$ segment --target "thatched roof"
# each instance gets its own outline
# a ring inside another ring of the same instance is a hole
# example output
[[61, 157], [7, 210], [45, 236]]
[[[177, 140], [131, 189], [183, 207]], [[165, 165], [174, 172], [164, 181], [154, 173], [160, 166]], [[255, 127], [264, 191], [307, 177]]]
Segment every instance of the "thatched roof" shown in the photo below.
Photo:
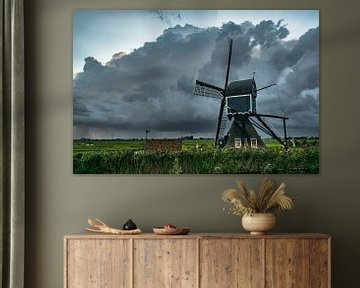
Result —
[[253, 94], [256, 98], [256, 87], [255, 80], [252, 78], [248, 79], [246, 79], [232, 82], [228, 85], [225, 91], [225, 96], [244, 95]]

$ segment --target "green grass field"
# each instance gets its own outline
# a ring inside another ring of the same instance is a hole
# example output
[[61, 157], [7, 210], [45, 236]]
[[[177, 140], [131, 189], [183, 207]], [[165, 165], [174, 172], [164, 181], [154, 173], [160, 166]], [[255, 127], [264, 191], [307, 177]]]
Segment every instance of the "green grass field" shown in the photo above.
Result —
[[214, 148], [213, 140], [194, 140], [182, 140], [182, 151], [174, 152], [145, 151], [145, 140], [73, 140], [73, 169], [75, 174], [214, 174], [218, 173], [231, 174], [247, 173], [264, 174], [314, 174], [319, 173], [319, 148], [317, 142], [305, 141], [299, 143], [298, 147], [285, 151], [275, 140], [265, 138], [266, 148], [252, 149], [224, 149], [218, 150]]

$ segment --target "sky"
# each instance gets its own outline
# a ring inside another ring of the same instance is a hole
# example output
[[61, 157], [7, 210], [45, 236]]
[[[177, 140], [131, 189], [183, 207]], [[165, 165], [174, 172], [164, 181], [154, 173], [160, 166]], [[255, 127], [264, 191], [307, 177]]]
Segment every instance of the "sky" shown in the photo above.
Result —
[[[73, 114], [74, 138], [142, 138], [146, 129], [151, 130], [150, 136], [155, 138], [193, 135], [197, 137], [213, 137], [216, 129], [219, 101], [192, 95], [196, 79], [223, 86], [228, 49], [227, 37], [234, 39], [230, 81], [251, 77], [254, 71], [258, 88], [273, 83], [279, 84], [260, 93], [257, 100], [258, 112], [289, 116], [288, 127], [290, 136], [319, 136], [319, 10], [257, 10], [253, 11], [239, 10], [182, 11], [172, 10], [77, 10], [73, 16]], [[277, 131], [282, 126], [275, 122], [269, 124]]]

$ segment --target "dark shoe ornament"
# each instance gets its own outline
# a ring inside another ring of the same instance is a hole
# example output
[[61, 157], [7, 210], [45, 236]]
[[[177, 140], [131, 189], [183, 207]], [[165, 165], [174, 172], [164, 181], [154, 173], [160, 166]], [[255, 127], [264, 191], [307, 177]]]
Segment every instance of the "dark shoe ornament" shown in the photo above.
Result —
[[135, 223], [130, 219], [123, 225], [123, 230], [133, 230], [137, 229], [137, 227]]

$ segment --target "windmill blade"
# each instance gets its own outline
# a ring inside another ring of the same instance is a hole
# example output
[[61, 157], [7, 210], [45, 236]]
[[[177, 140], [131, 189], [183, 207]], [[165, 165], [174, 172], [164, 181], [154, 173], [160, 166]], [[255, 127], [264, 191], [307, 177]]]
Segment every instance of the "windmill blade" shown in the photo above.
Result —
[[257, 92], [271, 87], [277, 85], [276, 83], [272, 84], [271, 84], [264, 87], [260, 88], [254, 91], [256, 91]]
[[219, 141], [224, 138], [227, 134], [227, 133], [231, 127], [232, 124], [235, 118], [233, 116], [230, 120], [227, 116], [226, 108], [225, 110], [224, 108], [221, 120], [219, 135]]
[[229, 79], [229, 75], [231, 62], [232, 52], [233, 39], [231, 38], [227, 39], [229, 40], [229, 50], [228, 57], [227, 68], [225, 82], [225, 89], [227, 88]]
[[220, 147], [219, 139], [223, 137], [224, 135], [224, 131], [226, 127], [226, 123], [227, 119], [226, 117], [226, 113], [224, 109], [226, 100], [225, 95], [225, 89], [226, 89], [228, 85], [230, 68], [231, 63], [232, 51], [233, 39], [229, 38], [229, 52], [228, 57], [227, 66], [224, 89], [222, 89], [222, 98], [218, 119], [217, 129], [215, 141], [215, 146]]
[[221, 88], [211, 84], [198, 80], [196, 80], [196, 84], [198, 85], [207, 87], [213, 89], [217, 90], [222, 93], [224, 93], [224, 89]]
[[224, 116], [225, 98], [224, 96], [221, 102], [219, 113], [217, 127], [215, 142], [215, 146], [218, 146], [219, 144], [219, 139], [222, 126], [222, 120]]
[[224, 89], [218, 87], [198, 80], [196, 80], [196, 84], [194, 92], [195, 97], [196, 96], [200, 96], [213, 98], [218, 99], [223, 99]]

